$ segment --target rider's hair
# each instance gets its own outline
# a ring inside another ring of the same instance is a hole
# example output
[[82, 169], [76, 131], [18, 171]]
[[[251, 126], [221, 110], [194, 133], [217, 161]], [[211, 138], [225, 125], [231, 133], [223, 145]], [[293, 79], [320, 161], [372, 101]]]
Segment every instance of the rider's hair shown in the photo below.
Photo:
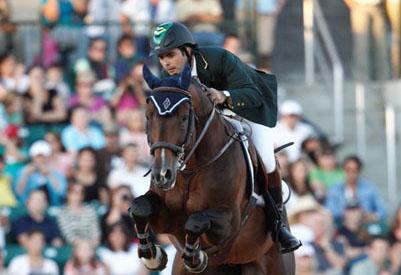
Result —
[[185, 55], [188, 59], [189, 61], [191, 57], [191, 55], [186, 47], [190, 46], [188, 45], [181, 45], [183, 46], [179, 46], [178, 48], [184, 56]]

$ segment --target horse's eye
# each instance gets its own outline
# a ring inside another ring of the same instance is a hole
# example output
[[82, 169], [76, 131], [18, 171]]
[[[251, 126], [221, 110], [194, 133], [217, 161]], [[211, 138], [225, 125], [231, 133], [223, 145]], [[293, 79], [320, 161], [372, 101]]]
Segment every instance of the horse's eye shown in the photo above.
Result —
[[186, 122], [188, 120], [188, 116], [184, 116], [183, 118], [182, 116], [182, 122]]

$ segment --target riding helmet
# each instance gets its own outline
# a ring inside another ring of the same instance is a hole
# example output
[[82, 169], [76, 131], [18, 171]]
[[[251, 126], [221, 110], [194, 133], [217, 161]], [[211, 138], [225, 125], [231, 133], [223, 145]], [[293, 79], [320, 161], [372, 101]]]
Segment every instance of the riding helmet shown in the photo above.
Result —
[[153, 33], [151, 44], [151, 51], [150, 55], [158, 55], [166, 53], [170, 51], [175, 48], [185, 45], [195, 47], [196, 43], [191, 33], [188, 28], [184, 25], [180, 23], [176, 22], [166, 22], [168, 23], [163, 23], [157, 26]]

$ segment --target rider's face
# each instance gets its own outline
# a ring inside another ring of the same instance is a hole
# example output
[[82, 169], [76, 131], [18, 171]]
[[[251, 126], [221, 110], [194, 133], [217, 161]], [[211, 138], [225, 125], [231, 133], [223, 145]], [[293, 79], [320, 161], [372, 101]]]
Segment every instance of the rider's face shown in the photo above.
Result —
[[159, 60], [164, 70], [170, 75], [181, 74], [182, 70], [187, 62], [187, 56], [177, 48], [174, 49], [164, 54], [159, 55]]

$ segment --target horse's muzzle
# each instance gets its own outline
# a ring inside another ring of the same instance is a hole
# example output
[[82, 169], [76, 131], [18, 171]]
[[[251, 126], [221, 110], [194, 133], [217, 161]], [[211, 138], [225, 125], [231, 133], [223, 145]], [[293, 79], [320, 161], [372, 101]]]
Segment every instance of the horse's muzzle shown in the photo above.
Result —
[[152, 180], [156, 186], [164, 191], [168, 191], [174, 188], [176, 181], [176, 171], [170, 168], [163, 168], [159, 169], [156, 168], [152, 169]]

